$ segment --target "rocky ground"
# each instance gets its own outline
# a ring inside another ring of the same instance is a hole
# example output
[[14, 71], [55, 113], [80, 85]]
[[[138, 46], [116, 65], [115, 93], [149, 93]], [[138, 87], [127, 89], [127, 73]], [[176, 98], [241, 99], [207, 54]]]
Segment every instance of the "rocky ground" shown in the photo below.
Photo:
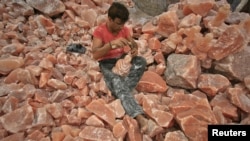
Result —
[[[198, 0], [194, 1], [184, 0], [168, 6], [168, 10], [154, 17], [149, 16], [134, 8], [134, 2], [127, 0], [120, 0], [130, 8], [131, 18], [127, 24], [139, 47], [139, 55], [145, 57], [147, 61], [147, 68], [136, 88], [132, 93], [145, 112], [149, 129], [142, 133], [139, 128], [136, 120], [126, 115], [119, 99], [114, 98], [106, 86], [97, 61], [92, 59], [91, 55], [92, 33], [96, 26], [105, 21], [107, 17], [107, 10], [113, 0], [51, 0], [47, 1], [43, 0], [36, 1], [30, 0], [1, 0], [0, 7], [0, 38], [0, 141], [120, 141], [124, 140], [133, 141], [207, 141], [207, 124], [250, 124], [250, 48], [249, 44], [250, 38], [250, 17], [248, 13], [242, 12], [232, 12], [228, 3], [224, 0], [219, 1], [209, 0]], [[128, 56], [115, 65], [114, 72], [124, 75], [129, 71], [130, 61], [129, 49], [125, 48], [128, 52]], [[67, 46], [73, 43], [79, 43], [86, 48], [85, 54], [68, 52], [66, 50]]]

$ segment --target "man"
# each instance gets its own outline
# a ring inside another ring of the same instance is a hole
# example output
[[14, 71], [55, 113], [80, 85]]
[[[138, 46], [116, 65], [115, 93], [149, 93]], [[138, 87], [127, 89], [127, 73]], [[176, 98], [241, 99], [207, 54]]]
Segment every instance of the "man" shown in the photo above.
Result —
[[[93, 41], [92, 48], [93, 58], [99, 61], [99, 65], [104, 77], [105, 82], [107, 86], [111, 92], [115, 97], [120, 99], [123, 106], [127, 114], [132, 117], [136, 119], [141, 127], [141, 131], [145, 131], [147, 127], [147, 121], [143, 115], [144, 113], [142, 108], [136, 101], [131, 93], [136, 86], [141, 77], [144, 72], [146, 65], [146, 61], [143, 57], [137, 56], [138, 51], [137, 45], [130, 34], [129, 29], [125, 25], [129, 18], [129, 12], [127, 8], [122, 4], [114, 1], [108, 10], [108, 18], [107, 22], [102, 24], [97, 27], [93, 33]], [[133, 57], [131, 62], [132, 66], [128, 75], [124, 78], [112, 72], [112, 69], [115, 65], [118, 59], [119, 59], [125, 56], [124, 46], [130, 46], [131, 48], [130, 52]]]

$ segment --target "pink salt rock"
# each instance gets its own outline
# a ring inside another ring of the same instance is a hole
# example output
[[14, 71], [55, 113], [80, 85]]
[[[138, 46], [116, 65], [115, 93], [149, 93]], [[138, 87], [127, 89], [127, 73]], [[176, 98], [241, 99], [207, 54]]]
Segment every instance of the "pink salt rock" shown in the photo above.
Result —
[[179, 26], [178, 24], [178, 28], [186, 28], [194, 26], [200, 25], [201, 19], [202, 17], [199, 15], [197, 15], [193, 13], [190, 14], [186, 16], [181, 20]]
[[48, 81], [51, 77], [52, 76], [51, 72], [47, 71], [45, 71], [41, 73], [39, 83], [39, 88], [41, 88], [45, 87]]
[[54, 67], [52, 62], [46, 58], [43, 58], [39, 64], [40, 67], [48, 70], [52, 70], [53, 68]]
[[140, 132], [139, 127], [136, 120], [126, 115], [123, 119], [123, 122], [128, 132], [128, 139], [131, 141], [142, 141], [142, 136]]
[[172, 98], [170, 102], [169, 107], [172, 112], [175, 116], [176, 120], [181, 127], [186, 136], [190, 139], [195, 141], [206, 140], [207, 140], [207, 125], [210, 124], [216, 124], [217, 122], [215, 115], [214, 115], [207, 98], [205, 97], [200, 97], [190, 94], [186, 94], [176, 93]]
[[117, 99], [115, 100], [110, 103], [109, 104], [109, 105], [113, 110], [115, 112], [116, 118], [121, 118], [125, 115], [125, 111], [121, 103], [121, 100], [119, 99]]
[[155, 60], [157, 64], [165, 64], [166, 62], [165, 63], [165, 58], [162, 52], [161, 51], [157, 51], [154, 56], [154, 60]]
[[24, 67], [31, 72], [34, 76], [40, 76], [41, 73], [43, 69], [41, 67], [34, 65], [31, 65]]
[[63, 90], [67, 89], [68, 86], [66, 86], [68, 85], [63, 82], [59, 80], [51, 78], [51, 79], [48, 80], [47, 85], [55, 89], [59, 89]]
[[2, 110], [4, 113], [8, 113], [13, 111], [18, 107], [19, 101], [16, 97], [12, 96], [10, 96], [4, 103], [2, 106]]
[[18, 68], [14, 70], [6, 77], [5, 76], [4, 82], [7, 84], [12, 83], [21, 82], [25, 84], [30, 84], [37, 85], [38, 83], [38, 79], [28, 70], [20, 68]]
[[57, 103], [53, 103], [51, 104], [47, 104], [45, 107], [48, 113], [50, 113], [53, 118], [57, 119], [62, 117], [63, 115], [63, 111], [64, 113], [63, 106], [62, 108], [61, 104]]
[[37, 108], [34, 114], [34, 116], [35, 118], [33, 123], [32, 124], [33, 127], [39, 127], [50, 126], [54, 126], [55, 124], [55, 123], [52, 117], [47, 111], [45, 107], [41, 107], [43, 108]]
[[92, 9], [82, 9], [84, 10], [81, 9], [79, 17], [80, 15], [81, 19], [83, 19], [87, 21], [89, 23], [90, 27], [94, 27], [96, 22], [96, 19], [98, 15], [96, 10]]
[[176, 130], [178, 131], [167, 132], [165, 136], [164, 141], [171, 141], [169, 140], [174, 141], [188, 141], [188, 139], [185, 135], [181, 130]]
[[88, 70], [87, 73], [91, 80], [91, 81], [95, 81], [96, 82], [100, 81], [102, 77], [102, 73], [101, 72], [97, 70], [91, 69], [92, 70]]
[[161, 43], [157, 37], [153, 37], [148, 40], [148, 45], [151, 50], [159, 50], [161, 47]]
[[20, 43], [13, 43], [8, 45], [7, 45], [1, 48], [2, 53], [15, 55], [19, 55], [24, 49], [24, 45]]
[[193, 89], [197, 87], [197, 79], [201, 72], [200, 63], [197, 57], [193, 55], [177, 54], [171, 54], [167, 59], [167, 67], [165, 73], [166, 81], [168, 85], [175, 86], [188, 89]]
[[227, 124], [231, 122], [231, 120], [224, 116], [222, 112], [222, 109], [219, 107], [215, 106], [214, 108], [213, 106], [213, 112], [218, 123], [219, 124]]
[[231, 120], [236, 120], [240, 117], [239, 116], [237, 112], [238, 110], [236, 106], [232, 104], [230, 100], [228, 98], [226, 93], [220, 93], [218, 94], [212, 99], [210, 103], [212, 107], [216, 107], [218, 110], [219, 108], [224, 117], [227, 117], [233, 119]]
[[0, 61], [0, 74], [6, 75], [7, 74], [13, 70], [17, 68], [19, 68], [24, 65], [24, 61], [22, 57], [10, 56], [12, 57], [5, 58], [1, 58]]
[[52, 17], [53, 16], [57, 15], [65, 11], [65, 6], [62, 1], [58, 0], [51, 0], [47, 1], [43, 0], [37, 2], [37, 1], [30, 0], [26, 0], [27, 4], [40, 11], [47, 15]]
[[210, 21], [211, 26], [215, 27], [219, 27], [220, 26], [224, 23], [226, 19], [229, 15], [231, 11], [230, 6], [229, 4], [225, 4], [219, 8], [218, 11], [218, 12], [214, 18]]
[[232, 26], [228, 26], [224, 32], [222, 33], [218, 39], [212, 46], [208, 53], [208, 56], [213, 59], [218, 60], [220, 60], [230, 55], [231, 54], [239, 52], [242, 48], [243, 49], [246, 45], [245, 39], [243, 35], [240, 31], [238, 27], [239, 26], [233, 25]]
[[75, 126], [68, 125], [64, 124], [66, 125], [61, 125], [62, 130], [65, 135], [67, 136], [68, 135], [73, 137], [77, 137], [81, 131], [81, 129]]
[[186, 136], [187, 136], [189, 140], [196, 141], [208, 141], [208, 128], [207, 130], [208, 123], [204, 121], [200, 120], [199, 120], [193, 116], [190, 115], [190, 116], [183, 117], [182, 119], [178, 119], [180, 125], [182, 129], [182, 130]]
[[248, 61], [250, 58], [250, 46], [247, 46], [242, 50], [237, 53], [229, 55], [230, 56], [226, 57], [223, 59], [214, 62], [215, 66], [214, 68], [216, 72], [217, 72], [224, 75], [229, 79], [231, 80], [235, 79], [237, 80], [244, 81], [244, 78], [248, 76], [250, 73], [250, 67], [248, 67], [250, 64], [250, 62]]
[[36, 130], [34, 131], [28, 135], [27, 134], [27, 139], [33, 140], [40, 139], [46, 136], [42, 131]]
[[110, 141], [116, 141], [115, 137], [114, 137], [112, 132], [109, 130], [105, 128], [100, 127], [88, 126], [87, 126], [82, 129], [82, 130], [79, 134], [80, 137], [86, 140], [95, 140]]
[[[148, 34], [149, 36], [153, 36], [151, 35], [154, 34], [156, 32], [157, 28], [157, 26], [153, 25], [152, 21], [148, 21], [150, 22], [146, 22], [142, 27], [142, 32]], [[141, 36], [140, 38], [142, 38]]]
[[201, 74], [198, 79], [197, 82], [197, 86], [200, 90], [204, 92], [209, 96], [213, 97], [214, 96], [218, 93], [220, 92], [224, 92], [227, 88], [231, 86], [231, 84], [229, 80], [224, 76], [219, 74]]
[[155, 122], [151, 119], [149, 119], [147, 123], [148, 129], [145, 133], [147, 134], [152, 138], [159, 134], [162, 134], [164, 132], [164, 128], [156, 124], [158, 123]]
[[247, 113], [250, 113], [250, 99], [246, 94], [242, 93], [242, 89], [240, 88], [229, 88], [227, 94], [228, 92], [228, 96], [231, 102], [235, 105], [242, 110]]
[[115, 118], [115, 114], [111, 108], [106, 104], [105, 103], [102, 99], [98, 99], [100, 100], [94, 100], [89, 104], [86, 106], [86, 110], [87, 109], [95, 114], [108, 123], [112, 126], [116, 123]]
[[164, 73], [166, 69], [166, 64], [165, 63], [161, 63], [157, 65], [155, 71], [155, 72], [161, 76], [165, 74]]
[[139, 91], [144, 92], [164, 92], [168, 89], [168, 85], [167, 87], [166, 83], [161, 76], [154, 72], [150, 71], [145, 71], [142, 77], [137, 85], [136, 89]]
[[84, 117], [85, 119], [90, 117], [92, 114], [91, 112], [84, 108], [78, 108], [78, 111], [77, 116], [83, 119]]
[[114, 126], [112, 130], [114, 135], [117, 139], [122, 139], [123, 140], [126, 135], [127, 131], [127, 130], [122, 121], [118, 122], [114, 125]]
[[157, 28], [156, 32], [165, 37], [167, 37], [171, 34], [177, 31], [178, 30], [178, 26], [179, 22], [180, 22], [176, 12], [174, 11], [169, 11], [165, 12], [160, 15], [159, 16], [158, 25], [157, 23]]
[[250, 90], [250, 75], [246, 76], [244, 79], [244, 83], [246, 87]]
[[51, 133], [51, 140], [60, 141], [64, 139], [65, 138], [65, 134], [63, 132], [59, 131], [55, 131]]
[[90, 116], [86, 121], [85, 124], [89, 126], [102, 127], [104, 127], [104, 125], [103, 121], [96, 116], [94, 115]]
[[[184, 14], [188, 15], [190, 13], [186, 13], [186, 11], [191, 11], [196, 14], [203, 16], [206, 16], [208, 12], [212, 9], [215, 3], [215, 0], [187, 0], [185, 5], [183, 6], [186, 6], [182, 9], [184, 9]], [[188, 9], [190, 10], [187, 10]]]
[[24, 140], [25, 138], [24, 132], [19, 132], [21, 133], [15, 133], [3, 138], [1, 138], [1, 141], [12, 141], [16, 140], [16, 141], [20, 140]]
[[[26, 130], [32, 127], [32, 126], [34, 119], [34, 113], [32, 107], [28, 105], [23, 106], [11, 112], [4, 115], [0, 117], [1, 124], [3, 127], [3, 128], [12, 133], [17, 133], [21, 131]], [[20, 124], [15, 124], [18, 123]]]
[[162, 127], [169, 127], [173, 125], [173, 120], [174, 116], [169, 112], [163, 110], [159, 108], [160, 106], [160, 101], [158, 97], [155, 98], [155, 97], [149, 95], [145, 95], [143, 99], [143, 108], [146, 114], [152, 118], [157, 124], [158, 125]]
[[39, 25], [43, 27], [47, 32], [47, 33], [51, 35], [52, 34], [54, 33], [56, 29], [54, 28], [56, 28], [55, 25], [52, 20], [42, 15], [38, 15], [40, 16], [36, 17], [38, 24]]
[[122, 76], [126, 76], [128, 74], [131, 67], [132, 66], [131, 63], [132, 56], [131, 55], [127, 55], [123, 58], [118, 60], [115, 65], [112, 69], [113, 72], [117, 74]]

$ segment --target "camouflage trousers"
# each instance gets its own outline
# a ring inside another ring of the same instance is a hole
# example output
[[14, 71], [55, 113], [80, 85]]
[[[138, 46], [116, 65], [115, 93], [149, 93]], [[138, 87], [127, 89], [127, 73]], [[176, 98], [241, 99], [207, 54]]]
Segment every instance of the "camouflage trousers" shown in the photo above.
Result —
[[99, 61], [99, 65], [104, 77], [104, 81], [114, 97], [120, 99], [123, 107], [125, 110], [126, 114], [134, 118], [135, 117], [140, 114], [144, 113], [142, 108], [137, 102], [134, 97], [131, 93], [132, 91], [136, 86], [139, 81], [145, 70], [146, 65], [146, 61], [143, 57], [138, 56], [134, 57], [133, 56], [131, 63], [132, 65], [130, 69], [129, 74], [125, 77], [123, 77], [112, 72], [112, 69], [115, 65], [118, 59], [110, 59]]

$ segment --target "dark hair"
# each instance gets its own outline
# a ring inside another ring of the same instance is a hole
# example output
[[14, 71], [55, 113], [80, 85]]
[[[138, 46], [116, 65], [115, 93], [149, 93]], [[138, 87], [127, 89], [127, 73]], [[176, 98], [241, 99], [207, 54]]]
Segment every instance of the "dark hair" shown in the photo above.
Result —
[[128, 21], [129, 17], [129, 12], [125, 5], [122, 4], [117, 2], [113, 2], [109, 9], [108, 10], [108, 15], [111, 19], [115, 20], [113, 19], [118, 18], [124, 23], [127, 21]]

